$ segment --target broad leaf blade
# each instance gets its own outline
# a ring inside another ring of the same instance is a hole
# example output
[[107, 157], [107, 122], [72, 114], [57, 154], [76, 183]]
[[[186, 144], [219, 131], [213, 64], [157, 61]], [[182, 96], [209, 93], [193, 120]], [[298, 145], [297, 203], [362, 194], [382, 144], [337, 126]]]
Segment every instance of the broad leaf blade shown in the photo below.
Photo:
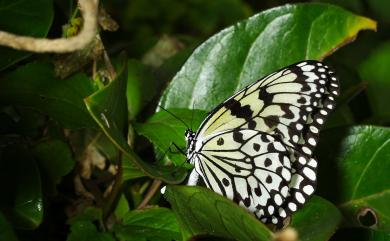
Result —
[[295, 228], [298, 232], [299, 240], [304, 241], [325, 241], [329, 240], [331, 236], [335, 233], [338, 227], [342, 220], [342, 216], [337, 207], [328, 201], [318, 196], [313, 196], [305, 205], [302, 209], [297, 212], [293, 214], [291, 226]]
[[330, 54], [342, 45], [353, 39], [361, 29], [376, 29], [376, 23], [369, 19], [355, 15], [339, 7], [323, 4], [298, 4], [283, 6], [265, 11], [233, 26], [225, 29], [212, 37], [196, 49], [166, 90], [161, 100], [161, 105], [166, 108], [192, 108], [210, 110], [232, 94], [263, 76], [285, 66], [304, 59], [321, 59]]
[[[16, 34], [37, 37], [45, 37], [49, 30], [53, 19], [53, 11], [52, 0], [36, 0], [32, 1], [28, 0], [20, 0], [16, 1], [12, 0], [5, 0], [0, 2], [0, 30]], [[4, 69], [13, 64], [31, 55], [31, 53], [19, 51], [4, 47], [0, 47], [0, 70]]]
[[180, 232], [178, 224], [176, 218], [174, 214], [170, 209], [157, 207], [147, 209], [131, 211], [124, 215], [122, 219], [122, 223], [115, 228], [115, 232], [120, 240], [150, 240], [161, 241], [180, 240]]
[[[137, 133], [146, 137], [154, 144], [161, 156], [165, 153], [165, 155], [169, 160], [178, 165], [182, 164], [185, 159], [185, 156], [173, 147], [173, 143], [184, 152], [186, 147], [184, 135], [187, 127], [185, 125], [196, 130], [199, 125], [206, 115], [205, 111], [182, 109], [170, 109], [168, 114], [164, 109], [156, 113], [144, 123], [138, 123], [134, 125]], [[176, 151], [176, 153], [169, 151], [170, 148]], [[175, 118], [172, 114], [176, 116]], [[183, 124], [180, 120], [184, 122]]]
[[[390, 230], [390, 206], [388, 205], [390, 196], [390, 180], [387, 175], [390, 168], [390, 129], [381, 127], [369, 126], [358, 126], [349, 128], [339, 128], [323, 132], [322, 136], [317, 152], [318, 158], [321, 164], [319, 171], [319, 194], [338, 204], [345, 217], [350, 225], [370, 227], [379, 230]], [[368, 223], [363, 220], [370, 217], [371, 211], [373, 215]], [[332, 150], [329, 149], [329, 143], [332, 143]], [[368, 209], [369, 213], [365, 213]]]
[[140, 159], [136, 153], [129, 147], [125, 138], [126, 134], [127, 120], [127, 103], [126, 94], [127, 72], [127, 62], [123, 60], [121, 68], [118, 72], [118, 77], [109, 84], [99, 91], [90, 96], [84, 100], [88, 110], [96, 122], [109, 139], [142, 171], [147, 175], [154, 178], [162, 180], [169, 183], [177, 183], [182, 181], [185, 177], [186, 172], [182, 169], [158, 166], [147, 163]]
[[170, 203], [178, 218], [182, 231], [184, 241], [193, 236], [205, 234], [244, 241], [249, 240], [256, 240], [263, 241], [272, 240], [272, 233], [267, 227], [241, 207], [224, 197], [219, 195], [208, 189], [200, 187], [180, 186], [168, 186], [166, 190], [165, 196]]
[[4, 77], [0, 81], [0, 100], [1, 104], [19, 105], [33, 108], [50, 116], [68, 128], [96, 127], [96, 124], [90, 116], [83, 102], [83, 98], [93, 93], [96, 89], [91, 80], [86, 76], [82, 74], [75, 75], [67, 79], [61, 80], [55, 78], [52, 66], [44, 63], [31, 63], [17, 69]]

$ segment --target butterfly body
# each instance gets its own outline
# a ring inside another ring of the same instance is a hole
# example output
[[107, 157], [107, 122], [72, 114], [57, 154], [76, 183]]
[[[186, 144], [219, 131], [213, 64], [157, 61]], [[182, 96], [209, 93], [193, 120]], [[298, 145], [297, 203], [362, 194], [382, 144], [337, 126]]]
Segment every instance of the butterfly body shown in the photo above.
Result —
[[339, 92], [337, 79], [327, 66], [320, 62], [314, 61], [305, 61], [290, 66], [271, 74], [248, 86], [223, 102], [212, 111], [201, 124], [197, 132], [187, 130], [185, 135], [187, 143], [187, 160], [195, 166], [189, 178], [188, 185], [197, 185], [200, 176], [208, 188], [234, 201], [254, 214], [265, 223], [272, 223], [280, 226], [285, 218], [302, 206], [313, 193], [316, 186], [316, 178], [317, 162], [312, 156], [312, 152], [318, 141], [319, 130], [328, 115], [335, 105], [334, 98]]

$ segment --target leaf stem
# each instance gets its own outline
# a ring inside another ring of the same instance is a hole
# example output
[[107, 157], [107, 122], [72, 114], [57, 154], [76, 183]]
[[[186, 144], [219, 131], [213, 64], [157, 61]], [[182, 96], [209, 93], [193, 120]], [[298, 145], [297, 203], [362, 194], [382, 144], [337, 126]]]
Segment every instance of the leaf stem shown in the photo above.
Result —
[[139, 205], [137, 208], [137, 209], [141, 209], [144, 208], [148, 204], [150, 200], [154, 195], [159, 188], [162, 183], [162, 181], [160, 180], [154, 180], [149, 189], [143, 200]]

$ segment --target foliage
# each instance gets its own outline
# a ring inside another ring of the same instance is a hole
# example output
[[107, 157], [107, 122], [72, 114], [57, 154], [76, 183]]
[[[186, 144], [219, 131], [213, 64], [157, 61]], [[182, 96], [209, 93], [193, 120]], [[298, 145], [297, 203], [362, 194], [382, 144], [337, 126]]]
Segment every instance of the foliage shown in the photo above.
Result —
[[[390, 153], [390, 113], [388, 108], [390, 88], [390, 37], [389, 4], [386, 0], [312, 1], [288, 5], [293, 1], [207, 0], [129, 1], [102, 1], [100, 14], [107, 13], [120, 24], [120, 29], [112, 32], [106, 31], [107, 22], [116, 25], [106, 14], [98, 34], [100, 38], [84, 51], [60, 55], [31, 53], [0, 47], [0, 184], [2, 193], [0, 201], [0, 240], [124, 240], [187, 240], [195, 238], [202, 240], [274, 240], [278, 235], [273, 228], [263, 224], [235, 203], [203, 187], [192, 187], [181, 185], [192, 166], [184, 161], [185, 146], [184, 133], [187, 128], [196, 129], [210, 110], [242, 87], [279, 68], [304, 59], [323, 60], [336, 69], [342, 89], [337, 108], [321, 133], [320, 143], [315, 153], [320, 164], [317, 193], [304, 207], [292, 216], [289, 225], [298, 232], [299, 240], [388, 240], [390, 236], [390, 181], [388, 177]], [[32, 1], [5, 1], [0, 2], [0, 30], [36, 37], [59, 37], [77, 34], [80, 22], [80, 14], [75, 1], [46, 0]], [[92, 56], [90, 51], [103, 45], [109, 57], [104, 59], [103, 52]], [[167, 184], [164, 196], [158, 190]]]

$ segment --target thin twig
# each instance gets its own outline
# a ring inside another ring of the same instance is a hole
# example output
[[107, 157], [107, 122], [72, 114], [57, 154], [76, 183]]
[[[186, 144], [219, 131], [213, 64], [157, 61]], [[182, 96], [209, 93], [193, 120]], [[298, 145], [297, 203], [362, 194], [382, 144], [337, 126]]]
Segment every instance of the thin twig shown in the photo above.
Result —
[[150, 200], [154, 195], [159, 188], [162, 183], [162, 181], [160, 180], [154, 180], [149, 189], [147, 193], [142, 201], [137, 208], [137, 209], [141, 209], [148, 205], [148, 204]]
[[16, 49], [34, 52], [47, 52], [60, 53], [71, 52], [82, 49], [93, 40], [97, 32], [97, 24], [98, 4], [98, 0], [79, 0], [79, 5], [83, 18], [83, 26], [81, 30], [78, 35], [68, 38], [46, 39], [48, 38], [37, 38], [25, 36], [22, 36], [10, 33], [4, 31], [0, 31], [0, 45], [2, 45]]

